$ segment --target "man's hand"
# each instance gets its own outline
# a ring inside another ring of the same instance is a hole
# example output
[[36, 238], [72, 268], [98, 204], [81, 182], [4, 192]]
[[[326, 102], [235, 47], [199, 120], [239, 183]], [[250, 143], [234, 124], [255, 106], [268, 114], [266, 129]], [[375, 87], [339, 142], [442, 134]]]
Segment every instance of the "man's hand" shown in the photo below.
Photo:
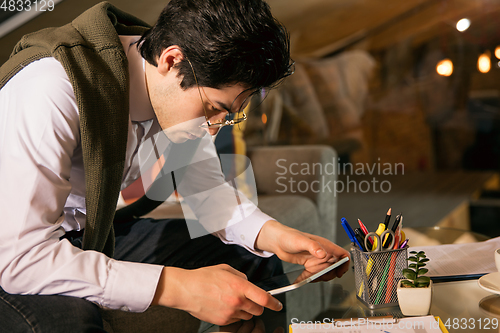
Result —
[[[327, 265], [349, 255], [347, 251], [328, 240], [322, 237], [302, 232], [284, 225], [274, 220], [270, 220], [265, 223], [256, 239], [255, 248], [275, 253], [281, 259], [291, 263], [303, 265], [308, 271], [314, 273], [326, 268]], [[329, 280], [335, 277], [340, 277], [348, 270], [349, 264], [345, 263], [331, 272], [325, 274], [322, 280]]]
[[227, 325], [240, 320], [248, 320], [263, 313], [264, 307], [277, 311], [282, 310], [282, 304], [268, 293], [249, 282], [244, 274], [224, 264], [192, 270], [188, 270], [172, 267], [164, 267], [152, 304], [181, 309], [204, 321], [219, 325]]

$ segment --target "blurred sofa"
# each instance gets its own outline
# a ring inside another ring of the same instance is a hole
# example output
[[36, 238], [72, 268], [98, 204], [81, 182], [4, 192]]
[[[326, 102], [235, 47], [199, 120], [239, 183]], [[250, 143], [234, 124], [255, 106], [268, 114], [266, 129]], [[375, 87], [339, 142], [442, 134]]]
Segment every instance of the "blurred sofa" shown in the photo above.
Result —
[[[302, 145], [298, 146], [274, 146], [254, 148], [248, 152], [254, 171], [258, 192], [258, 205], [260, 209], [283, 224], [308, 233], [319, 235], [335, 242], [336, 238], [337, 212], [337, 202], [334, 190], [336, 174], [337, 154], [331, 147], [320, 145]], [[288, 323], [293, 317], [302, 320], [312, 320], [319, 313], [327, 308], [330, 302], [331, 284], [327, 283], [312, 283], [288, 293], [286, 303]], [[288, 263], [284, 263], [285, 272], [297, 268]], [[294, 188], [289, 184], [293, 179]], [[327, 163], [331, 168], [326, 168]]]

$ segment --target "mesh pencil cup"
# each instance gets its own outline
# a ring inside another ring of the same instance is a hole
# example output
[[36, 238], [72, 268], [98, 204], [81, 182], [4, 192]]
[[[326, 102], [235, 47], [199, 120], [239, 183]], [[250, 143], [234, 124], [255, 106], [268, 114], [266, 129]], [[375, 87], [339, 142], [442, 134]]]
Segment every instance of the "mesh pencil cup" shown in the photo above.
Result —
[[397, 285], [399, 280], [403, 279], [402, 270], [407, 267], [407, 257], [408, 259], [407, 247], [400, 249], [375, 252], [364, 252], [355, 247], [351, 249], [352, 258], [354, 263], [356, 295], [368, 308], [372, 309], [384, 307], [395, 306], [398, 304], [397, 293]]

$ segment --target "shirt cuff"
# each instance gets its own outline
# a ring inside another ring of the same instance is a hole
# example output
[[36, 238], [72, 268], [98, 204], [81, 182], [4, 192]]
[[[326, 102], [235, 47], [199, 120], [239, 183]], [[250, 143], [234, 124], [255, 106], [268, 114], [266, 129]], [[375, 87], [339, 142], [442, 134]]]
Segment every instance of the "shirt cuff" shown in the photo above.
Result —
[[104, 299], [102, 305], [109, 308], [135, 312], [143, 312], [149, 307], [154, 297], [163, 267], [164, 266], [158, 265], [120, 261], [111, 259], [108, 263], [109, 273], [108, 279], [104, 291]]
[[255, 249], [255, 242], [258, 235], [264, 224], [268, 221], [274, 219], [258, 209], [257, 208], [254, 212], [240, 222], [237, 223], [228, 227], [222, 232], [217, 233], [220, 239], [227, 244], [237, 244], [245, 248], [250, 252], [261, 257], [269, 257], [273, 255], [273, 252], [263, 251]]

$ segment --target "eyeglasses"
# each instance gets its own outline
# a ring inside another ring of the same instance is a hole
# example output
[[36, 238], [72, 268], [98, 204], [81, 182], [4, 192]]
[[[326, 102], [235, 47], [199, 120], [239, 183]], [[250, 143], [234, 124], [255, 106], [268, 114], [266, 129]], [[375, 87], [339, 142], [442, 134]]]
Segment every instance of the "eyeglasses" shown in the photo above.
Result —
[[[241, 110], [235, 113], [231, 113], [227, 111], [223, 111], [215, 107], [213, 103], [209, 100], [205, 92], [205, 96], [207, 100], [216, 111], [222, 113], [226, 113], [225, 118], [213, 122], [209, 120], [208, 116], [203, 99], [200, 87], [193, 67], [190, 61], [186, 57], [186, 59], [190, 66], [192, 70], [193, 74], [202, 103], [202, 106], [205, 114], [206, 122], [199, 127], [206, 128], [220, 128], [226, 126], [232, 126], [247, 120], [247, 117], [243, 110]], [[242, 105], [246, 105], [246, 100], [245, 100]]]

